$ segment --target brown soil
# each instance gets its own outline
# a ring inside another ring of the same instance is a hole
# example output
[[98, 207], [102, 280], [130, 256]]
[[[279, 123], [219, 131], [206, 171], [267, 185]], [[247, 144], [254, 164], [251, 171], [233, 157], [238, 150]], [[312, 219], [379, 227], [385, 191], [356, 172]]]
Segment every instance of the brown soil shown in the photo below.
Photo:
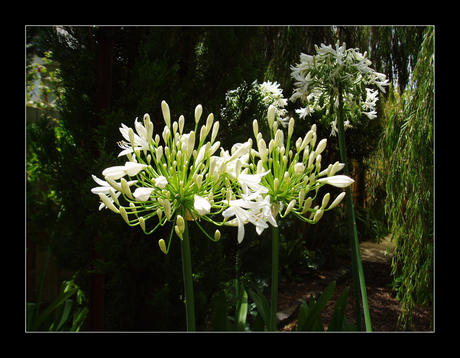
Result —
[[[392, 282], [390, 263], [377, 263], [364, 261], [363, 266], [367, 291], [369, 307], [373, 331], [400, 331], [404, 328], [398, 325], [398, 318], [401, 312], [401, 305], [395, 297], [395, 292], [386, 286]], [[343, 259], [338, 259], [333, 267], [323, 271], [313, 279], [306, 276], [302, 277], [302, 283], [285, 283], [280, 284], [278, 304], [278, 311], [282, 311], [291, 306], [299, 299], [314, 291], [323, 291], [325, 286], [321, 284], [321, 281], [333, 273], [337, 271], [337, 266], [342, 268], [351, 266], [349, 260]], [[353, 293], [353, 281], [351, 277], [342, 282], [337, 284], [333, 297], [323, 310], [321, 315], [323, 324], [327, 327], [335, 305], [335, 303], [339, 296], [346, 287], [350, 286], [346, 316], [349, 323], [355, 322], [354, 302]], [[432, 318], [429, 309], [420, 308], [413, 311], [413, 323], [412, 330], [417, 331], [428, 331], [432, 330], [431, 325]], [[292, 331], [298, 320], [294, 320], [280, 329], [280, 331]]]

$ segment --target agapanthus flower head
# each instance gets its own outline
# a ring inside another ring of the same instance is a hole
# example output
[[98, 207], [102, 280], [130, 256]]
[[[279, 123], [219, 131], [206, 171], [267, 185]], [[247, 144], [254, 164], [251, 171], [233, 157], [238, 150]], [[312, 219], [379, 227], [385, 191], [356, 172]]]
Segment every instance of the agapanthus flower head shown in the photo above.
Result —
[[304, 107], [296, 110], [300, 117], [304, 118], [314, 112], [321, 112], [321, 119], [327, 125], [331, 125], [331, 135], [335, 135], [337, 131], [337, 110], [339, 106], [339, 88], [342, 93], [344, 109], [348, 116], [346, 128], [352, 128], [354, 124], [359, 124], [365, 114], [370, 120], [376, 117], [375, 105], [378, 98], [378, 91], [367, 87], [374, 85], [381, 91], [385, 93], [385, 87], [389, 85], [385, 75], [377, 72], [371, 67], [372, 63], [367, 57], [367, 53], [361, 54], [357, 48], [346, 49], [345, 42], [341, 46], [338, 41], [334, 47], [321, 44], [321, 48], [315, 45], [317, 54], [312, 56], [301, 53], [300, 57], [301, 63], [291, 67], [292, 71], [291, 75], [295, 82], [295, 89], [289, 100], [293, 101], [300, 100]]
[[[336, 187], [345, 188], [352, 184], [354, 180], [344, 175], [335, 175], [344, 168], [344, 164], [337, 162], [329, 165], [326, 169], [322, 170], [322, 154], [327, 148], [327, 139], [318, 140], [315, 125], [303, 136], [294, 141], [293, 132], [295, 120], [290, 118], [286, 137], [275, 121], [271, 127], [271, 138], [268, 144], [256, 130], [259, 126], [256, 119], [253, 124], [254, 132], [257, 142], [257, 149], [251, 157], [252, 163], [248, 168], [255, 174], [261, 175], [259, 185], [265, 188], [266, 197], [271, 202], [272, 214], [269, 221], [275, 220], [277, 216], [284, 217], [290, 213], [302, 220], [313, 224], [320, 220], [324, 212], [336, 207], [344, 197], [345, 193], [340, 194], [329, 207], [330, 193], [326, 194], [321, 201], [318, 197], [318, 192], [321, 187], [328, 184]], [[268, 121], [272, 121], [273, 108], [268, 108]], [[313, 206], [316, 201], [322, 205]], [[252, 220], [242, 217], [238, 220]], [[236, 212], [235, 208], [231, 213]]]
[[[184, 220], [193, 221], [198, 225], [201, 218], [219, 226], [227, 224], [232, 208], [245, 217], [241, 225], [250, 222], [255, 225], [259, 233], [267, 226], [266, 222], [272, 219], [266, 214], [271, 204], [261, 196], [268, 191], [259, 184], [263, 173], [248, 174], [248, 163], [253, 141], [234, 146], [231, 153], [220, 147], [220, 142], [216, 140], [219, 128], [219, 122], [215, 122], [212, 113], [208, 116], [205, 122], [200, 128], [199, 124], [204, 109], [199, 104], [195, 110], [195, 129], [187, 133], [183, 132], [185, 118], [181, 115], [177, 121], [172, 121], [169, 105], [164, 100], [161, 105], [165, 125], [161, 133], [154, 136], [154, 129], [148, 113], [144, 116], [142, 124], [136, 119], [134, 123], [135, 130], [122, 124], [120, 130], [124, 140], [118, 144], [122, 150], [119, 156], [127, 158], [124, 165], [109, 167], [102, 172], [105, 180], [93, 176], [94, 181], [101, 186], [92, 189], [93, 193], [98, 195], [101, 201], [100, 209], [105, 207], [120, 215], [131, 226], [139, 226], [148, 235], [157, 228], [171, 222], [174, 231], [181, 239], [184, 231]], [[162, 251], [169, 252], [164, 240], [159, 243]], [[206, 233], [208, 237], [215, 241], [220, 239], [220, 232], [214, 238]], [[238, 241], [243, 240], [244, 230], [242, 235], [238, 234]], [[220, 155], [215, 155], [220, 150]]]

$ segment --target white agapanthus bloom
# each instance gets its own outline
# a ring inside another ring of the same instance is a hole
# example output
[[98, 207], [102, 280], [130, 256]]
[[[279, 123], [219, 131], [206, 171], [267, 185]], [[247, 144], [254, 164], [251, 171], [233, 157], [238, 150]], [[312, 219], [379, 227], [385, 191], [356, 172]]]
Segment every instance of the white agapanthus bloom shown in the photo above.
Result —
[[313, 56], [300, 53], [300, 63], [291, 67], [292, 71], [291, 75], [294, 80], [295, 89], [289, 100], [294, 101], [301, 100], [303, 107], [296, 111], [302, 119], [314, 112], [320, 112], [320, 119], [327, 125], [331, 125], [331, 135], [337, 135], [337, 115], [339, 104], [339, 92], [342, 92], [344, 111], [348, 116], [344, 128], [353, 128], [353, 125], [360, 123], [364, 115], [371, 119], [376, 118], [375, 106], [378, 99], [378, 91], [367, 87], [374, 85], [381, 91], [385, 93], [385, 87], [389, 85], [385, 75], [377, 72], [370, 67], [372, 63], [367, 58], [367, 53], [361, 54], [358, 49], [346, 49], [345, 42], [340, 46], [338, 41], [334, 48], [323, 44], [319, 47], [315, 46], [317, 54]]
[[[246, 204], [241, 200], [236, 200], [230, 204], [231, 208], [226, 210], [225, 215], [236, 216], [235, 222], [239, 227], [240, 234], [244, 230], [240, 225], [246, 221], [250, 222], [262, 218], [264, 222], [268, 222], [275, 226], [277, 216], [284, 217], [292, 212], [297, 218], [313, 224], [320, 220], [325, 211], [329, 211], [340, 203], [345, 195], [340, 194], [328, 208], [330, 196], [329, 192], [323, 198], [321, 207], [312, 207], [313, 203], [317, 198], [319, 188], [328, 184], [342, 189], [352, 184], [354, 180], [344, 175], [336, 175], [336, 173], [344, 168], [344, 164], [338, 162], [331, 164], [325, 169], [321, 171], [322, 163], [322, 154], [325, 150], [327, 145], [327, 139], [317, 140], [316, 124], [303, 136], [294, 141], [293, 136], [295, 121], [292, 117], [289, 121], [287, 133], [287, 139], [285, 143], [283, 131], [279, 129], [274, 121], [275, 113], [274, 106], [269, 106], [267, 119], [271, 132], [271, 141], [267, 145], [258, 129], [258, 122], [254, 119], [253, 126], [254, 135], [258, 141], [258, 152], [254, 152], [251, 158], [253, 162], [248, 168], [255, 175], [260, 175], [260, 180], [253, 189], [258, 191], [253, 194], [258, 196], [257, 203]], [[263, 193], [263, 199], [267, 204], [262, 208], [256, 207], [262, 201], [260, 193]], [[270, 215], [267, 207], [269, 202], [271, 210]], [[261, 230], [263, 225], [254, 225]], [[259, 190], [262, 186], [266, 190]]]
[[[260, 196], [268, 191], [260, 183], [263, 173], [250, 174], [247, 170], [252, 144], [252, 140], [235, 146], [230, 153], [221, 148], [221, 157], [213, 155], [220, 147], [220, 142], [216, 140], [219, 128], [219, 122], [215, 122], [212, 113], [208, 116], [205, 124], [198, 127], [203, 110], [201, 104], [195, 108], [195, 130], [184, 133], [184, 117], [180, 116], [178, 121], [171, 122], [169, 106], [163, 101], [161, 105], [165, 125], [160, 135], [153, 136], [153, 124], [146, 113], [142, 124], [136, 119], [134, 123], [135, 130], [122, 124], [119, 130], [125, 140], [118, 143], [122, 150], [119, 156], [128, 158], [124, 165], [109, 167], [102, 171], [105, 181], [93, 176], [94, 181], [100, 186], [90, 190], [99, 197], [101, 202], [99, 209], [106, 207], [118, 214], [131, 226], [139, 225], [146, 234], [154, 232], [157, 227], [173, 221], [173, 231], [182, 239], [184, 232], [183, 219], [194, 221], [199, 227], [199, 221], [203, 219], [220, 226], [228, 223], [229, 214], [233, 212], [242, 225], [249, 223], [254, 224], [258, 232], [274, 222], [267, 214], [271, 203]], [[244, 238], [244, 229], [238, 228], [238, 243]], [[166, 254], [167, 250], [165, 240], [159, 242], [160, 247]], [[150, 231], [147, 225], [148, 220], [157, 217]], [[213, 240], [220, 237], [220, 231]], [[126, 203], [121, 202], [122, 197]]]

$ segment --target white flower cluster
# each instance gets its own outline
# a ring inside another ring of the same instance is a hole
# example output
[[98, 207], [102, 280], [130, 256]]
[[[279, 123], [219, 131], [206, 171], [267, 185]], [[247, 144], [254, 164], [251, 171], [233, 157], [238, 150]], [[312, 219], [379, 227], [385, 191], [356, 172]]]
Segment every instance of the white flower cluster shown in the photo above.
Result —
[[[277, 121], [285, 128], [289, 120], [287, 116], [287, 110], [283, 107], [287, 107], [287, 98], [283, 98], [283, 91], [277, 82], [266, 81], [261, 84], [260, 85], [256, 79], [250, 86], [244, 81], [237, 89], [226, 91], [226, 100], [227, 106], [221, 110], [221, 114], [224, 118], [228, 117], [226, 112], [230, 108], [234, 109], [232, 115], [235, 117], [241, 116], [243, 109], [247, 107], [245, 101], [250, 102], [256, 96], [262, 105], [263, 111], [266, 111], [270, 105], [275, 107]], [[233, 120], [234, 118], [227, 118], [227, 120]]]
[[285, 129], [287, 125], [289, 120], [289, 118], [285, 116], [287, 115], [287, 110], [283, 107], [287, 107], [287, 99], [283, 97], [283, 90], [278, 87], [281, 85], [276, 82], [267, 81], [257, 86], [263, 97], [263, 101], [267, 106], [272, 105], [275, 109], [276, 117], [281, 125], [282, 124]]
[[[257, 129], [257, 121], [253, 122], [258, 151], [252, 149], [253, 142], [250, 138], [246, 143], [234, 145], [230, 152], [220, 147], [220, 142], [216, 140], [219, 129], [219, 122], [215, 122], [212, 113], [208, 116], [205, 124], [198, 130], [198, 126], [202, 113], [202, 106], [198, 105], [195, 110], [195, 130], [184, 134], [184, 117], [180, 116], [178, 120], [171, 123], [169, 105], [163, 101], [161, 105], [165, 124], [161, 135], [153, 136], [154, 126], [148, 114], [144, 115], [143, 124], [135, 120], [133, 129], [121, 124], [120, 131], [125, 141], [118, 142], [121, 149], [119, 156], [126, 156], [127, 160], [123, 166], [109, 167], [102, 172], [105, 181], [93, 175], [93, 179], [99, 186], [91, 190], [101, 198], [100, 210], [105, 207], [120, 215], [130, 227], [139, 225], [147, 235], [169, 222], [173, 222], [174, 231], [181, 239], [185, 229], [185, 220], [193, 221], [200, 227], [199, 220], [204, 219], [218, 226], [229, 225], [238, 227], [238, 243], [244, 239], [244, 224], [253, 223], [259, 235], [270, 225], [277, 226], [276, 218], [282, 205], [288, 205], [282, 217], [291, 211], [302, 217], [310, 211], [307, 221], [316, 222], [321, 218], [323, 212], [336, 206], [344, 198], [342, 194], [326, 209], [330, 195], [324, 196], [321, 206], [310, 208], [315, 197], [307, 197], [310, 191], [318, 192], [319, 188], [326, 184], [342, 187], [350, 185], [354, 180], [342, 175], [335, 176], [336, 172], [342, 169], [343, 165], [337, 162], [321, 172], [321, 152], [326, 148], [326, 139], [321, 140], [316, 147], [316, 126], [296, 142], [296, 155], [289, 149], [295, 119], [289, 121], [287, 147], [284, 146], [284, 134], [274, 122], [276, 109], [271, 104], [268, 111], [269, 126], [272, 131], [272, 139], [267, 146]], [[163, 238], [158, 244], [164, 253], [169, 251]], [[152, 229], [147, 229], [147, 220], [157, 217]], [[217, 229], [213, 238], [206, 234], [211, 239], [217, 241], [221, 235]], [[127, 204], [120, 204], [121, 194]], [[216, 219], [219, 214], [223, 216], [221, 222]], [[220, 156], [215, 154], [220, 148]]]
[[[122, 123], [120, 130], [124, 140], [118, 143], [122, 150], [118, 156], [127, 156], [127, 162], [122, 166], [109, 167], [102, 172], [105, 180], [100, 179], [93, 175], [93, 179], [99, 186], [92, 189], [93, 193], [99, 195], [101, 202], [99, 209], [108, 208], [117, 213], [131, 226], [139, 225], [146, 234], [150, 234], [159, 226], [171, 221], [175, 222], [175, 232], [181, 237], [184, 218], [198, 223], [198, 219], [205, 219], [219, 226], [225, 224], [239, 226], [238, 241], [243, 240], [242, 225], [252, 222], [260, 234], [267, 226], [266, 221], [276, 224], [269, 213], [270, 204], [258, 194], [265, 192], [259, 184], [262, 175], [241, 172], [242, 168], [247, 166], [252, 140], [234, 147], [231, 153], [220, 147], [220, 142], [216, 140], [219, 128], [219, 122], [215, 122], [212, 113], [207, 117], [206, 124], [197, 129], [202, 113], [202, 106], [198, 105], [195, 110], [195, 130], [188, 133], [183, 132], [185, 120], [183, 116], [171, 123], [169, 106], [163, 101], [161, 106], [165, 123], [161, 137], [157, 134], [153, 137], [154, 128], [148, 114], [144, 115], [143, 124], [136, 119], [134, 123], [135, 131]], [[156, 224], [150, 231], [147, 227], [147, 220], [157, 216]], [[234, 212], [238, 212], [237, 220], [227, 220]], [[222, 214], [223, 218], [221, 222], [215, 221], [216, 214]], [[160, 247], [167, 253], [165, 242], [160, 241]], [[120, 194], [125, 199], [127, 205], [120, 204]], [[221, 237], [217, 229], [214, 240]], [[220, 149], [220, 156], [213, 155]]]
[[283, 217], [292, 212], [295, 216], [304, 221], [314, 224], [320, 220], [324, 212], [332, 209], [338, 205], [346, 195], [343, 191], [329, 206], [330, 194], [326, 194], [321, 201], [321, 205], [313, 205], [317, 199], [319, 189], [326, 184], [341, 188], [345, 188], [352, 184], [354, 180], [344, 175], [335, 175], [344, 168], [344, 164], [338, 162], [328, 165], [327, 169], [321, 170], [322, 158], [321, 154], [326, 148], [327, 140], [323, 139], [317, 143], [316, 125], [313, 125], [303, 138], [299, 137], [293, 145], [292, 140], [295, 122], [293, 118], [289, 120], [286, 144], [283, 131], [277, 127], [279, 123], [275, 121], [276, 111], [273, 105], [268, 108], [268, 122], [271, 134], [271, 138], [268, 145], [259, 131], [258, 120], [253, 120], [253, 129], [257, 144], [258, 151], [253, 158], [252, 170], [262, 176], [260, 184], [266, 189], [266, 199], [270, 198], [273, 215], [275, 219], [278, 214]]
[[377, 72], [370, 67], [371, 61], [367, 59], [367, 53], [361, 54], [358, 49], [346, 49], [345, 42], [340, 47], [338, 41], [334, 48], [330, 45], [326, 47], [323, 43], [319, 49], [315, 44], [317, 54], [313, 56], [301, 53], [300, 57], [301, 63], [291, 67], [292, 71], [291, 75], [295, 82], [295, 90], [290, 98], [293, 102], [299, 99], [305, 106], [295, 111], [303, 118], [315, 112], [321, 112], [322, 118], [326, 125], [331, 125], [331, 135], [337, 134], [337, 109], [339, 105], [339, 91], [343, 94], [344, 109], [348, 117], [344, 124], [344, 129], [351, 128], [354, 123], [360, 124], [361, 115], [365, 115], [370, 119], [375, 118], [377, 114], [375, 108], [378, 97], [378, 91], [366, 87], [370, 85], [374, 85], [384, 92], [388, 82], [385, 75]]

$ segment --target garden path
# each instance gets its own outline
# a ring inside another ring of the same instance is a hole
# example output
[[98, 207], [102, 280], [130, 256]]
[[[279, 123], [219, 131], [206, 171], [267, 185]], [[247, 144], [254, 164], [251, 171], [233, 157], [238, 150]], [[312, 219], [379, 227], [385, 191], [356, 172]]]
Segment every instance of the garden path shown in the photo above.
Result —
[[[297, 317], [299, 307], [302, 302], [308, 300], [311, 294], [317, 297], [321, 294], [323, 289], [332, 281], [336, 281], [338, 285], [352, 276], [352, 270], [351, 266], [337, 271], [329, 277], [325, 278], [320, 284], [321, 288], [317, 287], [311, 291], [305, 292], [303, 296], [298, 299], [289, 307], [277, 313], [277, 320], [279, 327], [291, 321]], [[379, 243], [372, 241], [361, 242], [360, 246], [361, 258], [363, 262], [368, 262], [381, 263], [390, 265], [395, 246], [394, 242], [391, 241], [391, 233]]]
[[388, 235], [379, 243], [372, 241], [367, 241], [360, 244], [360, 248], [361, 256], [362, 261], [366, 261], [382, 263], [391, 263], [391, 259], [395, 248], [395, 243], [390, 241], [392, 235]]

